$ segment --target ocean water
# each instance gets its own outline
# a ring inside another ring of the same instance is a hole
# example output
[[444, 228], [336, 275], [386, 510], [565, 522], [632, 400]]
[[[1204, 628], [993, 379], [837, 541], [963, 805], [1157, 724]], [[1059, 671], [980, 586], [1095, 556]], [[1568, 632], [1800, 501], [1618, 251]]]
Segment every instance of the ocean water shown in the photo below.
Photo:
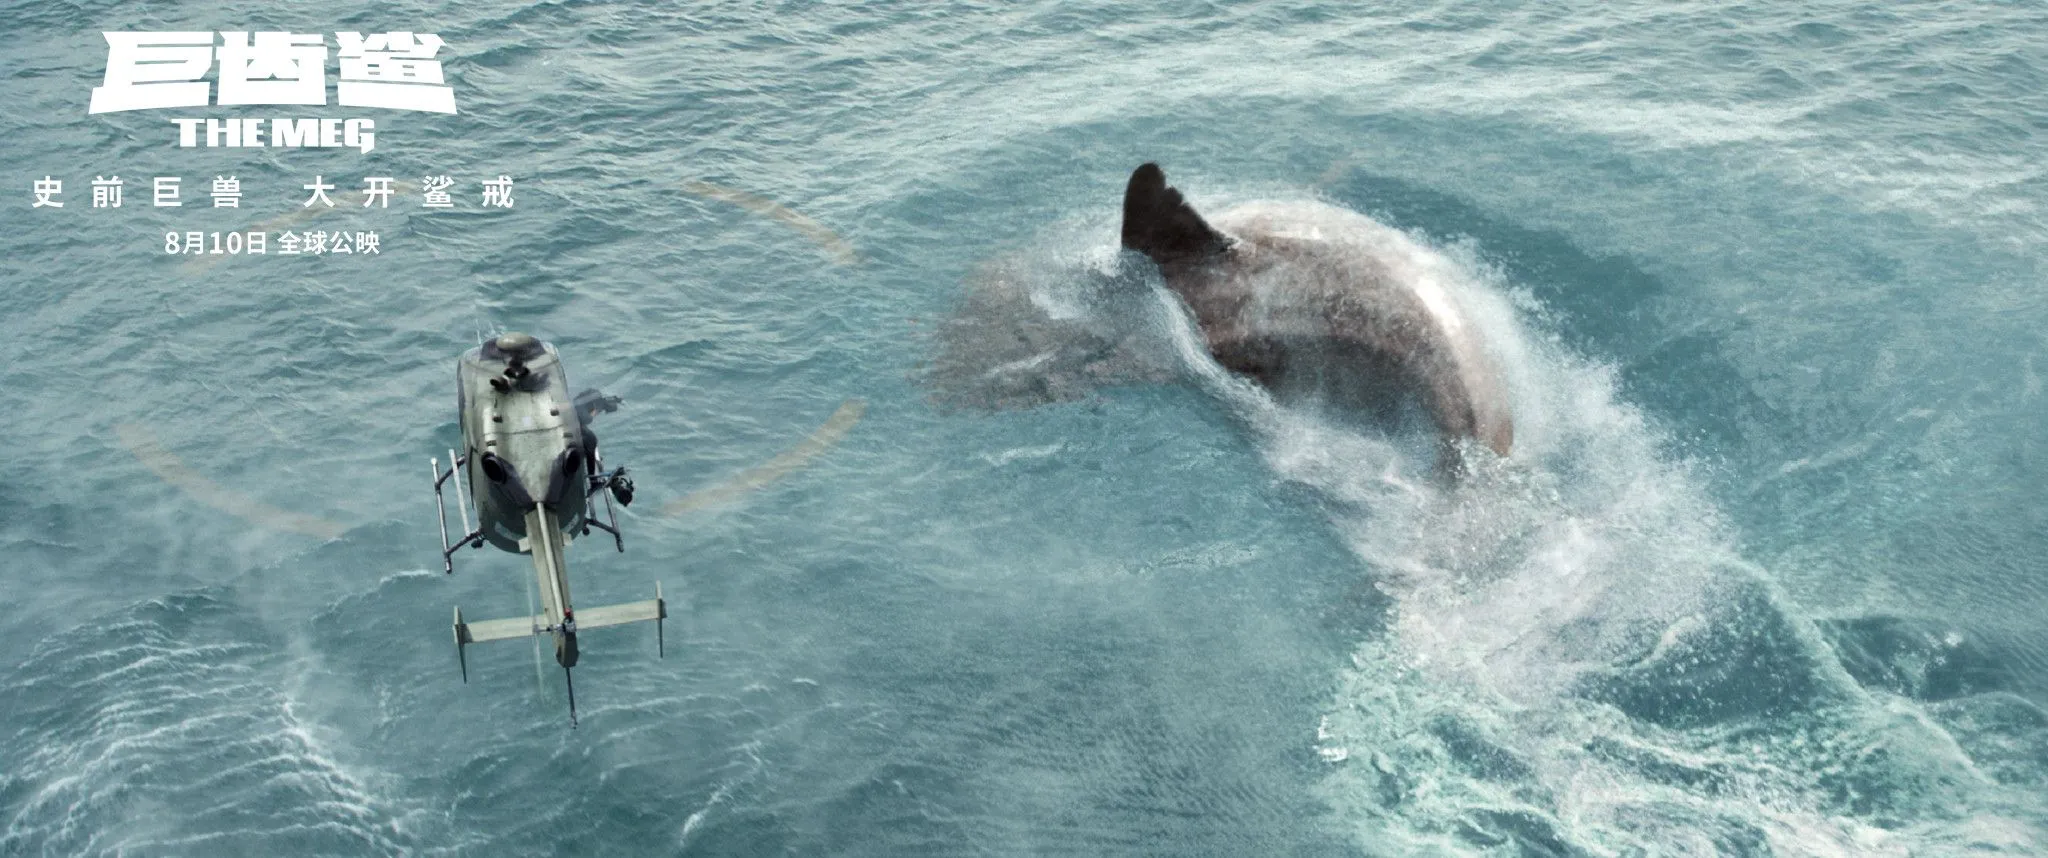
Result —
[[[5, 254], [0, 257], [0, 585], [0, 855], [2048, 855], [2048, 508], [2040, 329], [2048, 319], [2048, 9], [2036, 4], [988, 4], [13, 3], [0, 18]], [[1209, 363], [1155, 282], [1126, 304], [1086, 299], [1120, 272], [1115, 231], [1124, 177], [1152, 159], [1203, 209], [1274, 199], [1348, 209], [1400, 230], [1404, 263], [1439, 276], [1483, 331], [1513, 390], [1517, 454], [1452, 488], [1429, 481], [1413, 439], [1270, 398]], [[525, 558], [468, 550], [442, 575], [426, 461], [456, 443], [452, 364], [481, 334], [525, 329], [559, 344], [575, 383], [625, 397], [599, 424], [607, 457], [638, 476], [623, 555], [592, 539], [568, 553], [578, 605], [640, 599], [659, 580], [672, 600], [665, 659], [643, 628], [586, 634], [572, 730], [557, 672], [523, 643], [473, 647], [461, 682], [446, 622], [524, 611]], [[87, 115], [108, 58], [101, 30], [435, 31], [461, 113], [229, 107]], [[930, 368], [991, 270], [1024, 272], [1020, 322], [1050, 336], [1129, 322], [1150, 369], [1121, 385], [1065, 384], [1036, 407], [947, 408]], [[372, 116], [375, 150], [176, 148], [178, 116]], [[200, 258], [164, 254], [167, 230], [376, 230], [378, 255]], [[389, 209], [345, 205], [290, 224], [316, 175], [349, 190], [380, 174], [408, 183]], [[455, 176], [455, 209], [421, 209], [418, 177]], [[213, 175], [240, 177], [240, 209], [203, 207]], [[513, 176], [514, 208], [478, 207], [478, 181]], [[123, 208], [91, 208], [91, 178], [124, 176]], [[185, 208], [149, 206], [156, 175], [184, 177]], [[31, 208], [33, 181], [62, 178], [66, 208]]]

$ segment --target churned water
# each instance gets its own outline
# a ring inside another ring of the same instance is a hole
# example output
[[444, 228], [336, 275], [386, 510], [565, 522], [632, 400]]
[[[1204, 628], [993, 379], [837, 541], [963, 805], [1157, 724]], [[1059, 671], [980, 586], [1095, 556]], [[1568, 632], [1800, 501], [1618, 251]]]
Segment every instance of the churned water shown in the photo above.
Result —
[[[1020, 4], [61, 4], [14, 1], [0, 20], [5, 259], [0, 259], [0, 583], [0, 854], [257, 855], [459, 854], [2048, 855], [2048, 478], [2040, 328], [2048, 318], [2048, 10], [2037, 4], [1130, 5]], [[1114, 253], [1123, 178], [1150, 159], [1205, 210], [1257, 199], [1317, 201], [1400, 229], [1400, 263], [1439, 280], [1481, 328], [1513, 391], [1518, 451], [1453, 488], [1430, 480], [1416, 439], [1273, 400], [1208, 363], [1167, 295]], [[591, 539], [568, 554], [579, 605], [670, 595], [666, 659], [641, 628], [586, 634], [572, 731], [557, 674], [522, 643], [473, 648], [463, 685], [446, 622], [524, 610], [525, 558], [468, 551], [442, 576], [426, 460], [455, 444], [454, 357], [493, 330], [531, 330], [562, 347], [574, 382], [626, 398], [598, 423], [607, 456], [639, 476], [622, 555]], [[108, 62], [103, 30], [438, 32], [458, 115], [315, 106], [86, 112]], [[177, 148], [176, 115], [374, 117], [375, 150]], [[961, 314], [1000, 310], [1029, 333], [967, 351], [1035, 380], [1036, 407], [950, 408], [939, 394]], [[271, 254], [214, 259], [165, 254], [167, 230], [267, 230]], [[373, 175], [402, 181], [389, 210], [359, 204], [292, 221], [316, 175], [348, 192]], [[378, 233], [378, 254], [278, 256], [283, 229]], [[1135, 333], [1076, 364], [1057, 346], [1110, 329]], [[997, 267], [1025, 292], [993, 309], [972, 296]], [[454, 176], [454, 209], [422, 209], [420, 177]], [[152, 176], [183, 176], [184, 208], [151, 206]], [[240, 178], [240, 209], [203, 205], [214, 175]], [[91, 179], [122, 175], [124, 207], [92, 208]], [[480, 206], [482, 180], [512, 177], [513, 208]], [[1139, 301], [1092, 301], [1091, 287], [1137, 279]], [[45, 175], [63, 180], [65, 208], [31, 207]]]

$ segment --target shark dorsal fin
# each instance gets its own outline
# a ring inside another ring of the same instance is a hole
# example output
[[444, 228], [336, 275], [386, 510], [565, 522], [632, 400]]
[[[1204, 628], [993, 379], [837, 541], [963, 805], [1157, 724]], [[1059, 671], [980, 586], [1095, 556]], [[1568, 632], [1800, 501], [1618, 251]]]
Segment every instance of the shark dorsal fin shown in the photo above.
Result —
[[1167, 185], [1163, 172], [1156, 164], [1148, 162], [1136, 169], [1130, 178], [1125, 195], [1121, 239], [1123, 246], [1140, 252], [1160, 265], [1197, 263], [1227, 249], [1232, 241], [1208, 224], [1187, 203], [1179, 191]]

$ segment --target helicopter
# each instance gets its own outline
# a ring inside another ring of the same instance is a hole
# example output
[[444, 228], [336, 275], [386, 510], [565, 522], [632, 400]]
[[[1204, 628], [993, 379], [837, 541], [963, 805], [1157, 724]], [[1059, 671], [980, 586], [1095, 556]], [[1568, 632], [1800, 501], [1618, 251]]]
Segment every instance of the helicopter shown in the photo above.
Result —
[[[658, 657], [665, 655], [663, 621], [669, 614], [657, 580], [654, 599], [573, 610], [563, 556], [571, 541], [595, 528], [610, 534], [618, 551], [625, 551], [612, 501], [629, 506], [635, 489], [625, 467], [605, 469], [590, 422], [598, 414], [616, 410], [621, 400], [589, 388], [571, 399], [563, 363], [555, 346], [526, 333], [508, 332], [483, 342], [460, 357], [457, 368], [458, 414], [464, 449], [460, 456], [451, 448], [445, 470], [437, 456], [430, 458], [442, 543], [444, 573], [453, 573], [453, 555], [464, 546], [480, 548], [487, 543], [507, 552], [531, 554], [542, 610], [534, 615], [466, 622], [459, 605], [453, 611], [453, 633], [463, 680], [467, 682], [466, 648], [469, 644], [549, 635], [553, 640], [556, 662], [563, 668], [572, 728], [577, 720], [571, 669], [578, 663], [578, 635], [592, 629], [646, 621], [655, 622]], [[464, 534], [450, 543], [443, 489], [451, 486]], [[592, 498], [602, 499], [605, 520], [595, 518]], [[473, 504], [478, 523], [472, 528], [467, 514]]]

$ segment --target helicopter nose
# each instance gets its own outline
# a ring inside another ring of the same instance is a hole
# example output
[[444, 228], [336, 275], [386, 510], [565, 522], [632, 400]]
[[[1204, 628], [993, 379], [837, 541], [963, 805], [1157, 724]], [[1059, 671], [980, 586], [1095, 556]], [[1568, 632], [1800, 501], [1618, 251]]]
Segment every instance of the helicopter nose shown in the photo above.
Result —
[[523, 360], [529, 360], [538, 355], [542, 350], [540, 341], [531, 335], [520, 332], [507, 332], [496, 338], [493, 343], [503, 354]]

